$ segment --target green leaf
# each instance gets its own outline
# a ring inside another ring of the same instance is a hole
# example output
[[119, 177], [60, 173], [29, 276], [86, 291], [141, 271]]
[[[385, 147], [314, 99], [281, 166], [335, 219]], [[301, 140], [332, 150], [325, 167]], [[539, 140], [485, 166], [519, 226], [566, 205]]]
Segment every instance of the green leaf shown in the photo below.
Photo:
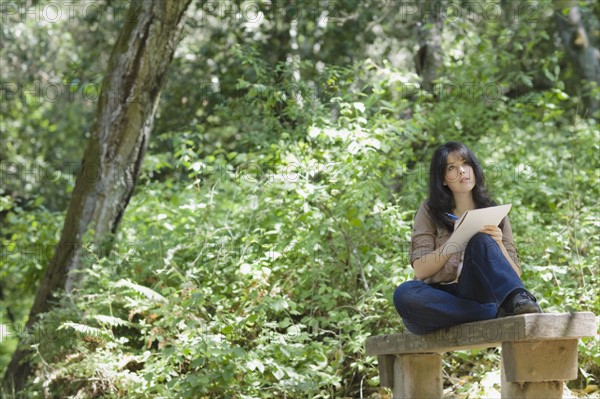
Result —
[[124, 287], [129, 288], [135, 291], [149, 299], [158, 302], [166, 303], [167, 302], [166, 298], [161, 295], [157, 292], [147, 287], [134, 283], [127, 279], [122, 279], [111, 285], [119, 288]]
[[94, 315], [93, 318], [97, 320], [100, 324], [111, 326], [123, 326], [132, 325], [129, 321], [119, 318], [111, 316], [105, 315]]
[[353, 105], [354, 108], [360, 112], [363, 113], [365, 112], [365, 105], [363, 103], [359, 102], [354, 102]]
[[75, 331], [79, 334], [83, 336], [97, 338], [113, 339], [112, 331], [101, 329], [83, 324], [70, 322], [66, 322], [61, 324], [58, 328], [58, 330], [71, 329]]

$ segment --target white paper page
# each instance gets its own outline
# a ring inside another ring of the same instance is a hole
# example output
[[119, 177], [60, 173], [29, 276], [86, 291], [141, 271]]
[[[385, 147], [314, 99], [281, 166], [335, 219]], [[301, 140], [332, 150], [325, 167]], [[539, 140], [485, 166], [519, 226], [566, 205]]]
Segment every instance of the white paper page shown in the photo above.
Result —
[[511, 208], [511, 204], [471, 210], [466, 212], [461, 219], [460, 225], [452, 234], [441, 250], [441, 254], [450, 254], [464, 251], [470, 239], [486, 225], [493, 225], [497, 226], [508, 213]]

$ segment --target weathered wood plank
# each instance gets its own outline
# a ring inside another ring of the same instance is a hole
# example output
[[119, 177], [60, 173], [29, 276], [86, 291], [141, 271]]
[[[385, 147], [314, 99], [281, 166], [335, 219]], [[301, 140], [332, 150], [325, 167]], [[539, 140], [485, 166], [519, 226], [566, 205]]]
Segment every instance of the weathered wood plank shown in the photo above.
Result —
[[552, 340], [569, 338], [573, 339], [594, 336], [597, 332], [597, 318], [592, 312], [580, 312], [576, 313], [527, 314], [458, 325], [431, 334], [420, 336], [407, 332], [395, 334], [370, 337], [366, 343], [366, 355], [374, 355], [421, 353], [439, 353], [458, 350], [483, 348], [499, 346], [503, 342], [517, 342], [531, 340]]
[[441, 354], [412, 354], [402, 355], [395, 357], [394, 370], [394, 378], [393, 399], [436, 398], [441, 398], [443, 393], [441, 361]]
[[510, 382], [532, 382], [573, 380], [577, 378], [578, 368], [578, 339], [568, 339], [567, 340], [545, 341], [507, 342], [502, 344], [502, 356], [506, 380]]
[[502, 362], [501, 369], [501, 398], [512, 399], [559, 399], [563, 398], [564, 386], [564, 382], [562, 381], [525, 382], [521, 383], [507, 381], [506, 376], [506, 371], [504, 366], [504, 362]]

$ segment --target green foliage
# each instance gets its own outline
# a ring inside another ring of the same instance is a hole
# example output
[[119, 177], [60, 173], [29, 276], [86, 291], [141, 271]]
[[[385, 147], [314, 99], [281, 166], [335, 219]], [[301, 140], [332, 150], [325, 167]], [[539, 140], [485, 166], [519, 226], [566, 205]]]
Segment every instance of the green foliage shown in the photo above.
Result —
[[[365, 97], [360, 92], [331, 100], [341, 116], [333, 122], [312, 115], [316, 123], [305, 127], [305, 136], [281, 138], [255, 152], [228, 152], [219, 147], [206, 157], [194, 149], [203, 144], [203, 132], [187, 132], [176, 139], [175, 161], [167, 167], [184, 178], [162, 182], [145, 181], [129, 206], [114, 255], [94, 262], [86, 284], [52, 321], [78, 350], [39, 348], [46, 364], [40, 384], [56, 389], [64, 379], [102, 380], [95, 394], [89, 384], [74, 384], [60, 392], [64, 395], [100, 395], [210, 397], [220, 396], [277, 398], [283, 396], [329, 398], [375, 391], [378, 381], [374, 359], [364, 357], [364, 341], [368, 336], [403, 329], [389, 299], [395, 286], [412, 276], [407, 257], [407, 243], [410, 238], [412, 215], [425, 194], [427, 152], [420, 147], [429, 141], [425, 119], [397, 120], [382, 108], [388, 105], [387, 91]], [[529, 104], [517, 104], [491, 122], [490, 131], [510, 132], [512, 140], [502, 145], [501, 136], [490, 135], [468, 142], [486, 164], [489, 182], [499, 201], [516, 203], [512, 216], [527, 282], [548, 311], [598, 310], [592, 287], [599, 282], [591, 267], [599, 258], [593, 236], [597, 223], [595, 177], [584, 172], [589, 165], [597, 165], [594, 147], [583, 151], [582, 144], [598, 136], [592, 121], [580, 120], [565, 132], [563, 120], [544, 123], [544, 137], [555, 145], [534, 150], [542, 117], [529, 110]], [[449, 366], [455, 370], [457, 392], [475, 392], [461, 375], [477, 373], [496, 363], [497, 356], [473, 355], [448, 358]], [[582, 367], [591, 382], [598, 353], [593, 341], [582, 344]], [[434, 116], [437, 110], [426, 103], [421, 106]], [[562, 100], [549, 96], [547, 100], [560, 105]], [[524, 110], [517, 115], [513, 109], [518, 105]], [[553, 147], [562, 146], [559, 158]], [[357, 76], [372, 69], [368, 64]], [[449, 133], [440, 142], [454, 137]]]
[[[429, 157], [435, 145], [454, 139], [467, 143], [483, 162], [490, 189], [499, 203], [512, 203], [511, 219], [527, 286], [536, 294], [545, 311], [600, 311], [598, 265], [599, 132], [595, 121], [577, 115], [578, 99], [571, 74], [546, 19], [515, 26], [464, 18], [444, 26], [444, 73], [431, 93], [414, 89], [420, 78], [404, 64], [384, 59], [415, 45], [414, 38], [378, 34], [374, 26], [391, 35], [403, 16], [392, 13], [389, 2], [346, 2], [334, 23], [322, 26], [310, 20], [298, 27], [299, 50], [286, 63], [287, 46], [270, 51], [270, 39], [284, 40], [291, 21], [254, 30], [234, 23], [226, 30], [212, 19], [183, 41], [165, 89], [160, 114], [138, 186], [128, 206], [111, 254], [104, 254], [91, 242], [83, 248], [87, 275], [83, 286], [60, 299], [59, 307], [44, 315], [25, 343], [35, 348], [36, 377], [27, 388], [31, 397], [335, 398], [376, 396], [379, 382], [375, 360], [363, 354], [367, 336], [401, 331], [403, 326], [390, 301], [394, 287], [413, 276], [407, 257], [414, 213], [426, 194]], [[53, 197], [66, 198], [74, 180], [66, 174], [58, 184], [45, 186], [38, 196], [27, 196], [37, 186], [6, 192], [0, 199], [4, 239], [0, 271], [5, 306], [15, 320], [2, 319], [3, 326], [24, 321], [46, 260], [23, 255], [15, 246], [27, 241], [53, 247], [59, 238], [62, 215]], [[6, 159], [48, 160], [44, 145], [53, 129], [56, 106], [15, 101], [3, 104], [10, 126], [2, 132], [14, 144]], [[498, 360], [497, 351], [449, 354], [443, 359], [456, 396], [482, 396]], [[55, 146], [80, 148], [91, 111], [81, 104], [72, 104], [65, 114], [77, 123], [59, 128]], [[570, 386], [578, 389], [600, 381], [598, 339], [580, 344], [581, 377]], [[0, 364], [5, 366], [21, 332], [17, 327], [0, 348]], [[69, 70], [75, 75], [94, 60], [91, 55], [82, 56]], [[40, 127], [48, 128], [33, 149], [25, 145]], [[464, 89], [466, 83], [478, 83], [468, 95], [438, 89]], [[365, 44], [354, 50], [349, 39], [360, 35]], [[111, 28], [88, 36], [113, 38]], [[19, 188], [14, 174], [9, 175], [11, 187]], [[68, 25], [76, 42], [78, 26]], [[198, 29], [198, 19], [190, 21], [188, 29]], [[27, 210], [16, 198], [27, 197]], [[82, 153], [65, 149], [69, 156]]]

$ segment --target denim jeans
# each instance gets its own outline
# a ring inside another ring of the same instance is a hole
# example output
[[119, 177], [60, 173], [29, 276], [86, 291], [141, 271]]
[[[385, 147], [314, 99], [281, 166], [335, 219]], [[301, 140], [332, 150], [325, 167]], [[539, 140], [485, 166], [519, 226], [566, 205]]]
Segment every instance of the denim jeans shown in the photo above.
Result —
[[471, 239], [466, 247], [462, 271], [457, 283], [447, 284], [434, 284], [430, 285], [418, 280], [413, 280], [405, 282], [396, 288], [393, 298], [395, 307], [409, 331], [416, 334], [425, 334], [458, 324], [495, 318], [499, 306], [511, 292], [518, 288], [524, 288], [522, 281], [501, 251], [499, 246], [488, 234], [478, 233]]

